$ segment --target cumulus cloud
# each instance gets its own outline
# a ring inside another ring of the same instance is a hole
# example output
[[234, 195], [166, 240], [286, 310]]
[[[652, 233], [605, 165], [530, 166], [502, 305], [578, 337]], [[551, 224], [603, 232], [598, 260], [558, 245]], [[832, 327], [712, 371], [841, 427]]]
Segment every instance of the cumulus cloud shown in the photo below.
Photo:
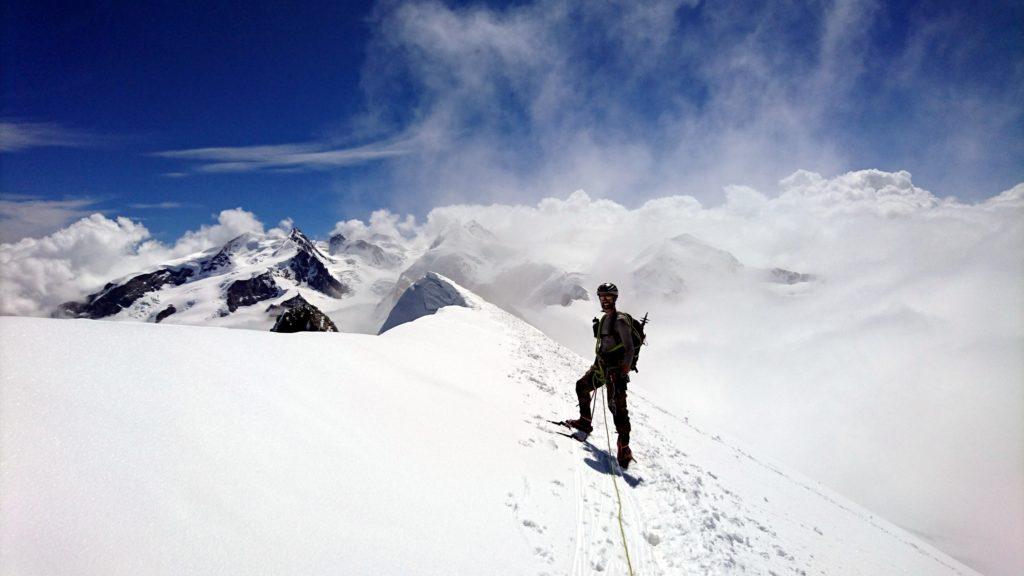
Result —
[[414, 216], [408, 214], [403, 218], [385, 209], [381, 209], [372, 212], [368, 224], [358, 219], [353, 219], [343, 222], [338, 222], [330, 234], [341, 234], [349, 239], [367, 239], [376, 234], [380, 234], [397, 238], [409, 238], [421, 233]]
[[197, 252], [221, 245], [245, 232], [263, 233], [263, 225], [253, 214], [240, 208], [221, 211], [217, 217], [217, 225], [203, 225], [198, 230], [186, 232], [183, 236], [176, 241], [171, 251], [174, 257], [181, 256]]
[[263, 227], [253, 214], [239, 208], [220, 212], [217, 223], [187, 232], [171, 247], [152, 239], [146, 227], [123, 217], [111, 219], [97, 212], [43, 238], [24, 238], [17, 242], [0, 244], [0, 315], [48, 315], [62, 302], [79, 299], [99, 289], [106, 283], [128, 274], [138, 273], [172, 259], [215, 247], [246, 231], [262, 233]]
[[[1024, 564], [1017, 544], [1024, 536], [1024, 270], [1024, 183], [977, 204], [939, 198], [914, 183], [909, 173], [862, 170], [829, 178], [801, 169], [764, 192], [749, 186], [729, 186], [724, 203], [709, 206], [690, 196], [661, 196], [634, 208], [578, 191], [564, 198], [546, 198], [533, 205], [461, 204], [435, 208], [422, 223], [387, 212], [376, 212], [370, 223], [340, 222], [335, 231], [363, 234], [391, 230], [401, 221], [419, 242], [455, 223], [479, 222], [515, 255], [586, 275], [591, 289], [603, 280], [618, 283], [624, 309], [654, 318], [635, 390], [678, 414], [686, 414], [818, 479], [987, 574], [1013, 574]], [[592, 351], [588, 320], [595, 311], [584, 302], [579, 309], [521, 310], [531, 322], [584, 355]], [[791, 286], [772, 284], [759, 272], [776, 267], [815, 275], [813, 282]], [[680, 286], [650, 286], [651, 279], [632, 274], [644, 254], [668, 280]], [[713, 249], [733, 255], [744, 267], [733, 272], [726, 257]], [[681, 246], [672, 240], [686, 234], [694, 239]], [[685, 260], [691, 249], [700, 250], [693, 261]]]

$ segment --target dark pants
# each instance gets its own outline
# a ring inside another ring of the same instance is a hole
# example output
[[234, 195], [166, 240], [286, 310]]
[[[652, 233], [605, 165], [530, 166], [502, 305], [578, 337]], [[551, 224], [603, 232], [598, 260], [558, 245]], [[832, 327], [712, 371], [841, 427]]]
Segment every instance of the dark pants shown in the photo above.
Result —
[[630, 424], [627, 407], [627, 390], [628, 376], [623, 376], [618, 369], [604, 370], [604, 378], [602, 379], [597, 362], [576, 382], [576, 391], [579, 403], [581, 417], [588, 420], [592, 420], [593, 416], [591, 412], [591, 393], [601, 386], [606, 384], [607, 399], [608, 405], [612, 413], [615, 426], [619, 436], [620, 444], [625, 445], [629, 443]]

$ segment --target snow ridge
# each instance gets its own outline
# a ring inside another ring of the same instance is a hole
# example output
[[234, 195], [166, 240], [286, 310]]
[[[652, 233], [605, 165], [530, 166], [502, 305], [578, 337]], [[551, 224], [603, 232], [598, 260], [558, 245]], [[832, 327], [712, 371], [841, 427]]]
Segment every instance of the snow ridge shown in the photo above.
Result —
[[[608, 420], [598, 416], [592, 440], [580, 444], [546, 422], [575, 413], [574, 383], [588, 362], [519, 319], [437, 275], [468, 306], [447, 306], [376, 336], [336, 333], [279, 334], [146, 324], [0, 317], [0, 448], [6, 461], [1, 471], [0, 565], [14, 572], [135, 574], [143, 565], [150, 574], [247, 574], [262, 570], [282, 573], [473, 574], [622, 574], [626, 568], [610, 476], [618, 472], [603, 441]], [[629, 389], [636, 463], [621, 476], [625, 539], [637, 574], [872, 575], [898, 573], [939, 576], [976, 574], [910, 535], [807, 480], [755, 457], [663, 410], [647, 398], [639, 375]], [[59, 351], [67, 362], [45, 362]]]

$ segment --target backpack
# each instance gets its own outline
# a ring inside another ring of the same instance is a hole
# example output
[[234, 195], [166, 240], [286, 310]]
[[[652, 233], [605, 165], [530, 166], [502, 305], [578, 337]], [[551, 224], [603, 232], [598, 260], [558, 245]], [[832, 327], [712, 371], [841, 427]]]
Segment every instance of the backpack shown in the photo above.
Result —
[[[623, 312], [617, 312], [627, 319], [631, 327], [631, 337], [634, 349], [634, 354], [631, 367], [632, 371], [638, 372], [637, 363], [641, 349], [644, 344], [646, 339], [645, 326], [648, 321], [647, 312], [641, 320], [634, 319], [630, 314]], [[593, 318], [593, 327], [595, 338], [600, 338], [600, 322], [597, 318]], [[617, 330], [610, 330], [618, 345], [622, 343]]]

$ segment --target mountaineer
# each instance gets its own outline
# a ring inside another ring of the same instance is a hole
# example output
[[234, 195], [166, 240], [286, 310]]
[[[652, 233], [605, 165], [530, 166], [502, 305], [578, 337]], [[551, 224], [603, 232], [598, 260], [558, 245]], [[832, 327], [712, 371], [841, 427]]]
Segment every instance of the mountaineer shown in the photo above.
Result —
[[[600, 386], [606, 386], [608, 405], [611, 411], [618, 436], [617, 445], [617, 461], [623, 469], [633, 460], [629, 446], [631, 429], [627, 406], [627, 387], [630, 369], [635, 370], [635, 360], [643, 340], [642, 324], [634, 322], [631, 316], [616, 309], [618, 290], [614, 284], [605, 283], [598, 286], [597, 293], [603, 314], [600, 320], [594, 319], [593, 330], [596, 341], [595, 349], [596, 355], [594, 363], [576, 383], [576, 393], [579, 401], [580, 419], [565, 420], [562, 424], [588, 435], [593, 429], [592, 423], [591, 398]], [[640, 325], [639, 331], [634, 327], [635, 323]]]

